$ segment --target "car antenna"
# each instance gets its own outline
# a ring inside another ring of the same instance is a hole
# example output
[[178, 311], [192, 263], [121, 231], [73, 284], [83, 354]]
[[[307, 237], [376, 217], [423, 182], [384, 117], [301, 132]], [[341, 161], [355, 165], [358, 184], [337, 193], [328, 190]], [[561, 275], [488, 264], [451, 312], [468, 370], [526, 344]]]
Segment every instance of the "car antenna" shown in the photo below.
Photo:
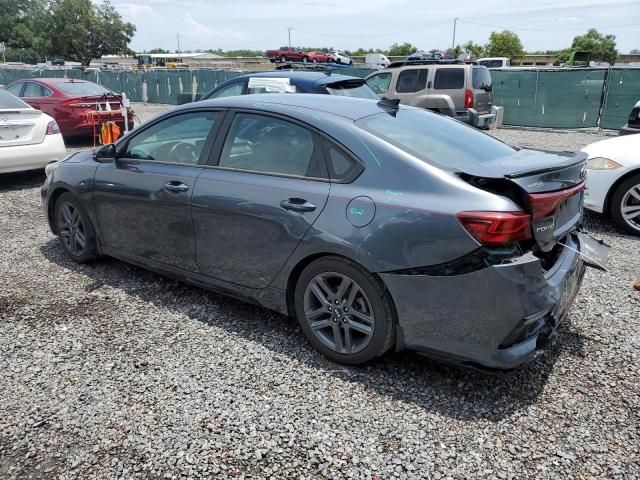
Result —
[[384, 97], [379, 101], [378, 100], [377, 105], [392, 115], [395, 116], [399, 109], [400, 101], [399, 99], [389, 99]]

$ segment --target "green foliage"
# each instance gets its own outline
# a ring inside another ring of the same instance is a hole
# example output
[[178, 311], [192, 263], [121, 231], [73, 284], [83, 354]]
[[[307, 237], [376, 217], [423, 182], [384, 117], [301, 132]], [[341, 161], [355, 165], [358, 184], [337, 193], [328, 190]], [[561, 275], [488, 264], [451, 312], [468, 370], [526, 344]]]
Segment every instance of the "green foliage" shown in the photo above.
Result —
[[406, 43], [400, 44], [395, 43], [384, 53], [388, 56], [407, 56], [417, 52], [418, 48], [408, 42], [404, 42]]
[[630, 54], [640, 54], [640, 49], [635, 48], [629, 51]]
[[142, 53], [151, 54], [167, 54], [171, 51], [160, 48], [154, 48], [147, 51], [146, 50]]
[[245, 49], [233, 50], [225, 51], [221, 49], [210, 49], [205, 52], [222, 56], [229, 57], [255, 57], [264, 55], [264, 51], [260, 50], [253, 50]]
[[484, 56], [491, 57], [506, 57], [513, 61], [514, 59], [522, 57], [525, 53], [521, 42], [517, 34], [507, 30], [500, 32], [492, 32], [489, 38], [489, 42], [485, 47]]
[[618, 53], [616, 48], [615, 35], [604, 35], [599, 33], [596, 29], [593, 28], [588, 30], [586, 34], [577, 36], [574, 38], [570, 48], [562, 51], [557, 58], [562, 62], [566, 62], [573, 51], [590, 51], [592, 60], [607, 62], [613, 65], [617, 59]]
[[[38, 63], [41, 59], [40, 54], [36, 51], [32, 49], [18, 48], [7, 48], [5, 54], [5, 58], [7, 62], [20, 62], [30, 64], [34, 64]], [[0, 56], [0, 62], [1, 60], [1, 54]]]
[[474, 54], [477, 58], [480, 58], [484, 56], [484, 48], [482, 45], [474, 43], [474, 42], [470, 40], [463, 44], [462, 47], [462, 51], [466, 52], [470, 52]]

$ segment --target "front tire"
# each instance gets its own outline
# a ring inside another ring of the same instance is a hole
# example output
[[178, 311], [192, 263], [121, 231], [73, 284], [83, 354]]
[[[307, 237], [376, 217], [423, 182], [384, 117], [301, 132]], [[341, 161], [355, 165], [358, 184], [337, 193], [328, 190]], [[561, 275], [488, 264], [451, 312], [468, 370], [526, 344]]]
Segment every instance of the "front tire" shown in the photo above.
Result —
[[611, 198], [611, 214], [613, 219], [618, 226], [630, 233], [636, 235], [640, 235], [640, 173], [623, 181], [616, 189]]
[[56, 231], [63, 248], [68, 256], [74, 261], [78, 263], [84, 263], [94, 259], [98, 256], [97, 251], [97, 244], [95, 231], [88, 215], [86, 211], [77, 197], [71, 193], [68, 192], [61, 195], [57, 200], [54, 213]]
[[317, 350], [330, 359], [336, 362], [353, 365], [364, 363], [384, 354], [393, 345], [395, 337], [395, 329], [392, 305], [387, 294], [379, 280], [354, 262], [340, 257], [324, 257], [313, 262], [304, 269], [297, 282], [295, 289], [295, 311], [298, 322], [307, 339]]
[[286, 63], [287, 61], [287, 57], [284, 55], [282, 55], [280, 59], [281, 63]]

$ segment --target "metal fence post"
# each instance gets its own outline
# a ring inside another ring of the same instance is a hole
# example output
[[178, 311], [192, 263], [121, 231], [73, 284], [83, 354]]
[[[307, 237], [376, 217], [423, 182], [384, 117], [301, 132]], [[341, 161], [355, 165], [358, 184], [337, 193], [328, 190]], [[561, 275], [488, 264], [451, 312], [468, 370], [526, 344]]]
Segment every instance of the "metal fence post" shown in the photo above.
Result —
[[601, 110], [601, 114], [599, 120], [599, 128], [598, 133], [601, 134], [603, 129], [603, 124], [605, 120], [607, 104], [608, 104], [608, 98], [610, 86], [612, 68], [613, 67], [609, 66], [605, 77], [604, 88], [604, 98], [602, 104]]
[[534, 97], [534, 111], [533, 126], [537, 127], [538, 126], [536, 121], [537, 115], [537, 96], [538, 92], [539, 74], [539, 70], [536, 69], [536, 81]]

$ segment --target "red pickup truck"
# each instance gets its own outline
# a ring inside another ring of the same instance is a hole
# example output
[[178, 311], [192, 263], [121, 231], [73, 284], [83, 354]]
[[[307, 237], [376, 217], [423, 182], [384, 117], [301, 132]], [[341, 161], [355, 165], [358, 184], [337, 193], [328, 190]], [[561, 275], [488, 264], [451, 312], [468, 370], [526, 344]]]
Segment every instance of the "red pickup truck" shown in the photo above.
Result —
[[271, 62], [286, 62], [290, 61], [297, 62], [303, 62], [309, 60], [308, 54], [295, 48], [291, 47], [281, 47], [280, 49], [272, 50], [267, 50], [264, 56], [268, 57]]

